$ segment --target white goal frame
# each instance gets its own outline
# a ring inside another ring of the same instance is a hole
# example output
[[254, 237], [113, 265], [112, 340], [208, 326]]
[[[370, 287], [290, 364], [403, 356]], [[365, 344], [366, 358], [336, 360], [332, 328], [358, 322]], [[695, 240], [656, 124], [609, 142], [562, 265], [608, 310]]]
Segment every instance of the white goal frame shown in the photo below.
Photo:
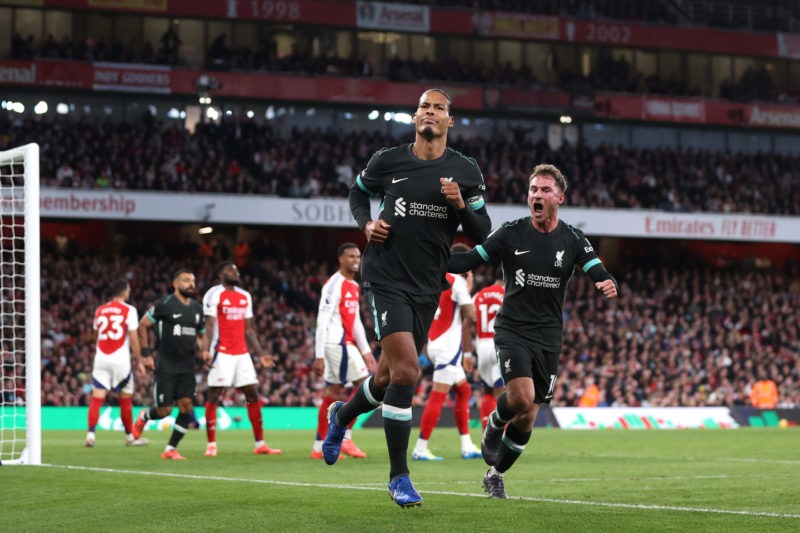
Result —
[[0, 166], [12, 163], [20, 163], [24, 165], [24, 185], [21, 191], [24, 197], [21, 203], [17, 191], [0, 190], [0, 200], [3, 204], [0, 213], [3, 217], [24, 217], [24, 233], [25, 333], [25, 410], [26, 414], [25, 431], [25, 447], [17, 457], [3, 461], [2, 465], [17, 464], [41, 465], [41, 322], [40, 267], [39, 145], [32, 143], [23, 146], [0, 152]]

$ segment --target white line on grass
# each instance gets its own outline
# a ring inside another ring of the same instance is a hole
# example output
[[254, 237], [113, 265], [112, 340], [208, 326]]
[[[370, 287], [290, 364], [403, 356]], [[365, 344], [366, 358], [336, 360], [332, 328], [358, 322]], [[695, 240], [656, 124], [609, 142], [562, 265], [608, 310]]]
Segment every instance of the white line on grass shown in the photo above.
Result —
[[[301, 487], [377, 491], [385, 491], [387, 488], [361, 485], [310, 483], [229, 477], [170, 473], [163, 472], [141, 471], [72, 465], [41, 464], [42, 467], [122, 474], [189, 479], [209, 481], [243, 482], [250, 483]], [[512, 497], [508, 499], [516, 500], [562, 504], [617, 508], [665, 511], [688, 512], [784, 518], [800, 518], [800, 514], [796, 514], [705, 508], [643, 504], [635, 504], [578, 500], [530, 497]], [[484, 493], [464, 493], [448, 491], [433, 491], [427, 490], [422, 492], [429, 494], [481, 498], [488, 498]]]

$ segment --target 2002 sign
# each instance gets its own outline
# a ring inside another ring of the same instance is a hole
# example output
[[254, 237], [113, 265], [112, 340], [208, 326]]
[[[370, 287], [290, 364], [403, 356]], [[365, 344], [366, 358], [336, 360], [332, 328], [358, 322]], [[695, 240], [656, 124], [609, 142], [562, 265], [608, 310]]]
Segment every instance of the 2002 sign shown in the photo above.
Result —
[[629, 26], [622, 26], [602, 24], [589, 23], [587, 39], [589, 41], [596, 42], [622, 44], [630, 44], [631, 30]]

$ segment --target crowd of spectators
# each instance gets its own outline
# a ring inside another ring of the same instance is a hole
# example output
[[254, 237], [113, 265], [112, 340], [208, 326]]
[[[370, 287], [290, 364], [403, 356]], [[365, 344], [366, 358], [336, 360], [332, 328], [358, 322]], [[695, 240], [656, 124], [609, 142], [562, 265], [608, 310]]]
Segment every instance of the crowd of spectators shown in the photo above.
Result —
[[[354, 177], [375, 150], [405, 142], [377, 132], [342, 133], [332, 129], [292, 130], [285, 133], [270, 124], [236, 119], [217, 124], [200, 122], [192, 135], [176, 122], [164, 125], [149, 115], [130, 123], [67, 117], [44, 120], [30, 117], [13, 119], [0, 115], [0, 149], [36, 142], [41, 146], [41, 177], [44, 185], [68, 188], [94, 188], [273, 195], [298, 198], [345, 197]], [[628, 208], [724, 213], [760, 213], [795, 215], [800, 212], [800, 157], [775, 153], [732, 153], [691, 148], [679, 149], [624, 148], [620, 145], [605, 144], [592, 148], [582, 142], [552, 150], [546, 141], [505, 129], [472, 138], [454, 136], [452, 146], [477, 160], [485, 176], [487, 201], [494, 203], [521, 203], [525, 197], [530, 169], [543, 160], [563, 168], [570, 183], [568, 205], [580, 207]]]
[[[776, 382], [781, 407], [800, 407], [800, 276], [796, 265], [758, 269], [735, 265], [723, 268], [689, 264], [684, 257], [680, 265], [665, 259], [655, 265], [639, 262], [636, 267], [617, 272], [622, 295], [615, 301], [598, 296], [587, 276], [577, 275], [570, 284], [564, 310], [565, 340], [553, 406], [576, 406], [588, 386], [598, 385], [598, 406], [724, 406], [749, 405], [753, 385], [761, 378]], [[110, 280], [122, 275], [132, 284], [131, 304], [142, 314], [158, 298], [170, 292], [170, 271], [190, 263], [198, 278], [198, 298], [214, 283], [213, 266], [221, 255], [205, 259], [186, 245], [151, 247], [145, 255], [63, 253], [48, 244], [42, 256], [42, 386], [44, 406], [87, 405], [91, 392], [91, 372], [95, 335], [91, 327], [94, 309], [104, 301]], [[323, 385], [311, 372], [316, 309], [322, 284], [336, 267], [332, 262], [290, 259], [290, 251], [253, 243], [249, 264], [243, 266], [243, 286], [253, 293], [256, 330], [264, 347], [277, 356], [277, 365], [270, 371], [260, 370], [259, 392], [263, 405], [312, 406], [317, 402]], [[135, 403], [149, 402], [152, 375], [136, 375]], [[377, 355], [380, 347], [372, 337], [372, 320], [367, 303], [362, 301], [362, 315]], [[424, 405], [431, 376], [423, 376], [415, 401]], [[476, 290], [492, 280], [489, 267], [476, 271]], [[202, 405], [206, 370], [198, 363], [198, 403]], [[11, 347], [3, 346], [4, 369], [10, 373]], [[476, 397], [480, 394], [479, 378], [475, 372], [470, 377]], [[223, 402], [229, 405], [244, 401], [232, 391]]]
[[[513, 67], [510, 62], [484, 64], [471, 60], [402, 59], [396, 55], [386, 59], [384, 64], [374, 65], [376, 59], [365, 56], [343, 58], [327, 52], [316, 54], [296, 49], [291, 53], [279, 54], [275, 40], [266, 36], [255, 46], [227, 46], [227, 34], [221, 33], [210, 44], [202, 64], [188, 66], [217, 70], [242, 70], [303, 75], [326, 75], [360, 77], [383, 77], [392, 81], [407, 82], [426, 80], [433, 82], [464, 83], [533, 89], [560, 89], [575, 94], [586, 94], [595, 91], [604, 91], [681, 96], [696, 96], [715, 97], [738, 101], [789, 101], [793, 96], [778, 90], [771, 74], [763, 68], [748, 70], [737, 80], [727, 80], [706, 94], [676, 75], [661, 76], [657, 73], [645, 74], [636, 70], [625, 58], [611, 59], [609, 48], [598, 48], [590, 73], [585, 75], [562, 63], [553, 50], [548, 55], [548, 64], [555, 74], [552, 82], [543, 81], [550, 75], [537, 74], [528, 66]], [[25, 38], [16, 33], [11, 41], [10, 59], [32, 59], [36, 58], [174, 65], [187, 65], [186, 61], [180, 57], [180, 41], [174, 31], [169, 30], [156, 48], [149, 42], [144, 42], [138, 51], [114, 41], [110, 43], [90, 38], [77, 42], [65, 36], [58, 40], [52, 35], [39, 44], [31, 36]]]

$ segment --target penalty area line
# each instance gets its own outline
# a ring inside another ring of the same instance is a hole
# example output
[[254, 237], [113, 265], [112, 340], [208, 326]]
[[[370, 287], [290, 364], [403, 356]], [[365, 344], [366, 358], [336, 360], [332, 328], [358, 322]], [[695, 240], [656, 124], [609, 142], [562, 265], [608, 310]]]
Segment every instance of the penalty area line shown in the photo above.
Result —
[[[294, 482], [285, 481], [217, 476], [146, 471], [70, 465], [41, 464], [40, 467], [95, 472], [197, 480], [206, 481], [217, 481], [314, 488], [358, 490], [367, 491], [386, 491], [386, 488], [360, 485]], [[513, 496], [508, 499], [512, 500], [584, 506], [615, 508], [679, 512], [750, 516], [757, 517], [788, 518], [800, 518], [800, 514], [721, 509], [681, 506], [658, 505], [652, 504], [637, 504], [551, 498]], [[448, 491], [422, 490], [423, 494], [477, 498], [488, 498], [484, 493], [467, 493]]]

